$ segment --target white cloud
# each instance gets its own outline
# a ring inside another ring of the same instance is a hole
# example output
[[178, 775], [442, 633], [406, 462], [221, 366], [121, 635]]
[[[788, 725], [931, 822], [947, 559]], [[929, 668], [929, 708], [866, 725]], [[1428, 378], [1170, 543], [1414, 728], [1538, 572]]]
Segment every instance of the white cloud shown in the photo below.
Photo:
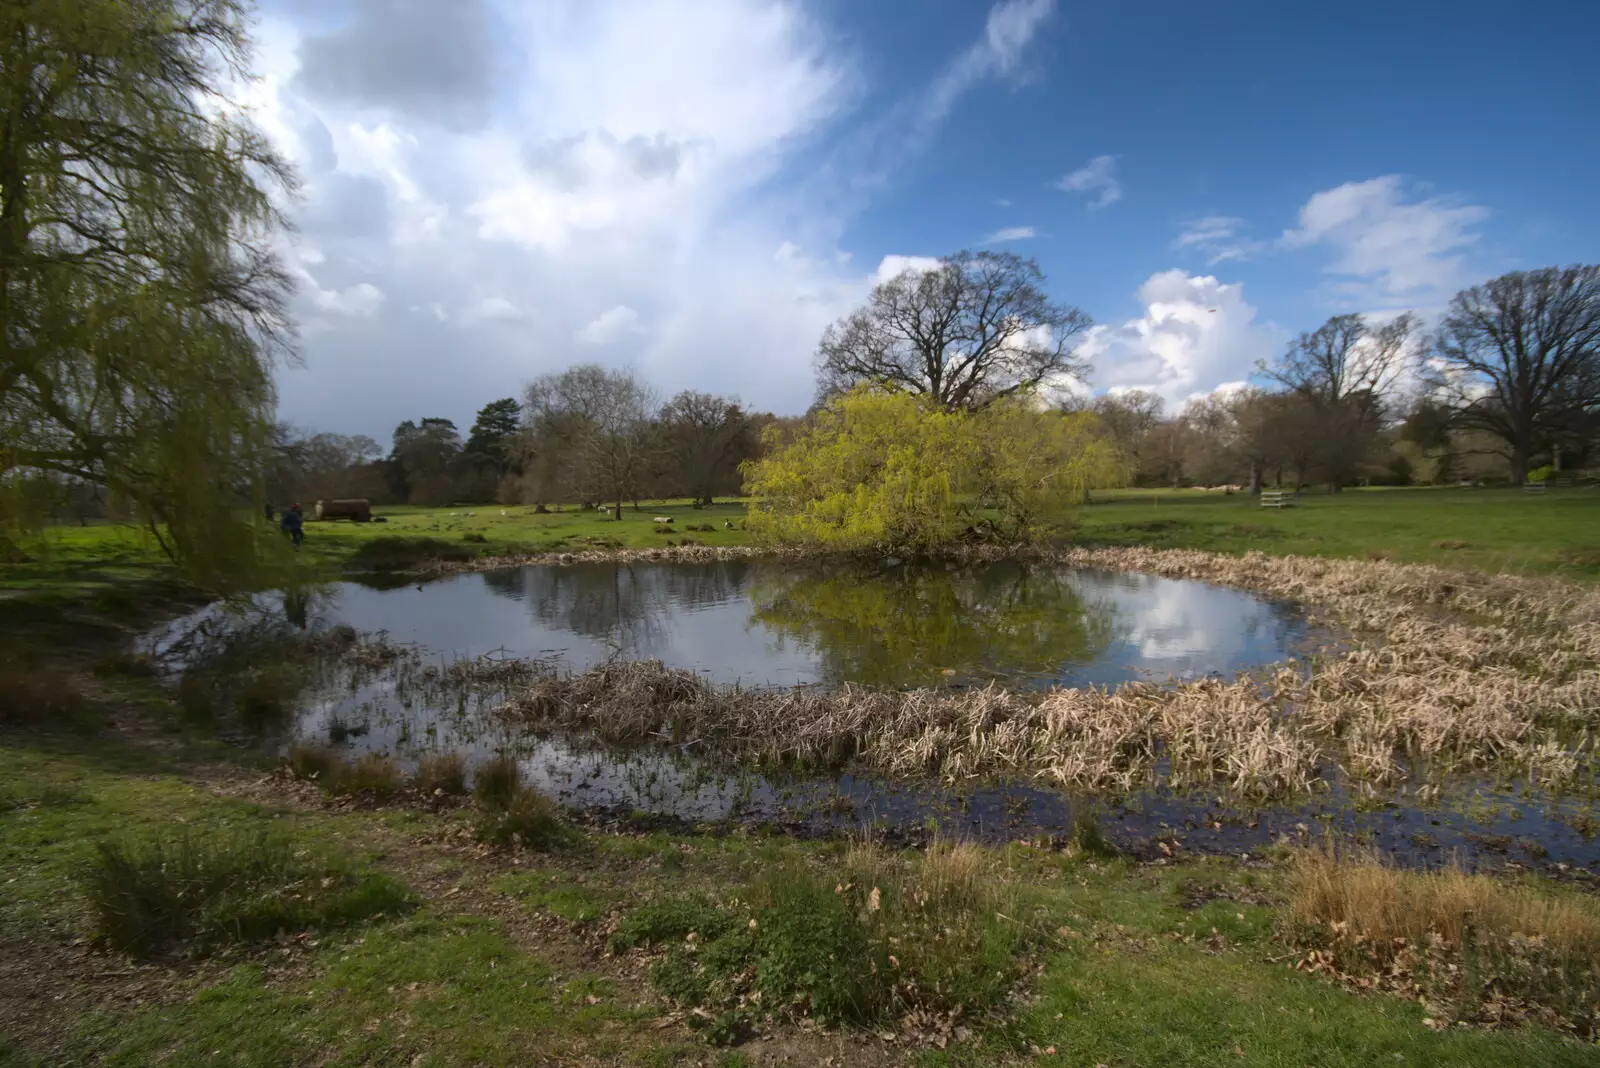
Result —
[[1193, 249], [1206, 256], [1207, 265], [1252, 258], [1267, 247], [1265, 243], [1242, 236], [1241, 231], [1247, 227], [1245, 220], [1237, 217], [1212, 215], [1189, 221], [1171, 247], [1175, 250]]
[[1348, 279], [1340, 287], [1352, 301], [1386, 308], [1441, 298], [1464, 281], [1464, 252], [1481, 238], [1475, 227], [1490, 215], [1486, 208], [1461, 202], [1458, 198], [1420, 196], [1420, 190], [1408, 189], [1402, 176], [1392, 175], [1346, 184], [1314, 194], [1300, 210], [1298, 227], [1284, 232], [1279, 243], [1287, 249], [1326, 245], [1337, 253], [1327, 271]]
[[1144, 315], [1115, 326], [1102, 325], [1091, 328], [1078, 353], [1094, 361], [1093, 379], [1098, 387], [1146, 388], [1175, 404], [1198, 392], [1209, 391], [1216, 382], [1247, 378], [1257, 361], [1273, 355], [1286, 339], [1285, 332], [1272, 323], [1257, 323], [1256, 309], [1244, 300], [1242, 285], [1223, 283], [1213, 276], [1192, 276], [1177, 268], [1152, 275], [1140, 288], [1137, 296], [1145, 308]]
[[1063, 177], [1057, 184], [1062, 191], [1096, 194], [1087, 206], [1092, 210], [1102, 209], [1121, 199], [1122, 189], [1116, 173], [1116, 156], [1102, 155], [1093, 158], [1085, 165]]
[[984, 239], [984, 244], [1002, 243], [1030, 239], [1036, 236], [1034, 227], [1029, 226], [1019, 226], [999, 229]]
[[613, 344], [629, 336], [644, 333], [639, 323], [639, 313], [627, 305], [617, 305], [605, 311], [575, 333], [575, 338], [584, 344], [602, 346]]
[[[637, 345], [616, 353], [664, 390], [695, 388], [740, 395], [753, 407], [798, 412], [813, 395], [813, 350], [823, 327], [861, 301], [875, 277], [852, 269], [837, 237], [863, 193], [929, 142], [962, 95], [987, 81], [1026, 77], [1028, 48], [1053, 7], [1047, 0], [1006, 0], [993, 6], [971, 45], [932, 70], [926, 85], [876, 121], [868, 115], [871, 152], [836, 152], [833, 145], [856, 140], [839, 123], [861, 99], [855, 55], [798, 0], [458, 0], [486, 18], [442, 19], [437, 4], [331, 0], [322, 6], [271, 6], [260, 33], [260, 80], [240, 86], [237, 98], [302, 171], [305, 198], [294, 210], [308, 251], [287, 261], [302, 287], [305, 368], [280, 381], [281, 413], [301, 426], [344, 428], [379, 435], [421, 408], [463, 420], [488, 399], [515, 393], [525, 380], [578, 359], [572, 338], [637, 335]], [[371, 315], [334, 313], [372, 305], [363, 284], [386, 297]], [[449, 374], [440, 374], [440, 353], [450, 353]]]
[[349, 287], [342, 291], [317, 289], [313, 297], [315, 304], [322, 309], [336, 314], [369, 317], [375, 315], [386, 299], [384, 292], [370, 283], [363, 282]]
[[[480, 299], [464, 310], [462, 318], [468, 323], [492, 320], [509, 320], [522, 318], [525, 313], [503, 295], [495, 294]], [[444, 319], [436, 314], [436, 318]]]
[[908, 271], [923, 273], [939, 269], [943, 261], [936, 257], [892, 254], [883, 257], [873, 277], [873, 283], [883, 283]]

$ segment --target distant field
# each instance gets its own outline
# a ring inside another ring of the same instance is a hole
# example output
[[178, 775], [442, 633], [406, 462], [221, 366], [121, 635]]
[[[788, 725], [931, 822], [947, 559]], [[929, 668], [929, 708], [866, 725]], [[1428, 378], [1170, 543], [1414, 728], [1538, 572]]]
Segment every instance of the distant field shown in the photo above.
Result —
[[1339, 494], [1308, 493], [1294, 509], [1266, 509], [1253, 497], [1194, 490], [1122, 490], [1096, 494], [1096, 504], [1082, 511], [1076, 539], [1111, 545], [1142, 545], [1161, 548], [1195, 548], [1230, 553], [1258, 550], [1269, 553], [1358, 558], [1379, 556], [1397, 561], [1424, 562], [1496, 572], [1559, 573], [1588, 578], [1600, 577], [1600, 491], [1585, 489], [1550, 490], [1546, 496], [1527, 496], [1519, 489], [1422, 489], [1351, 489]]
[[[1263, 509], [1253, 497], [1192, 490], [1126, 490], [1103, 492], [1083, 511], [1068, 540], [1085, 543], [1360, 558], [1376, 557], [1492, 571], [1559, 574], [1586, 579], [1600, 578], [1600, 490], [1567, 489], [1532, 498], [1517, 490], [1442, 489], [1354, 489], [1335, 495], [1308, 493], [1294, 509]], [[571, 507], [541, 515], [530, 507], [489, 505], [432, 509], [404, 506], [378, 508], [385, 523], [307, 522], [303, 558], [333, 568], [374, 558], [403, 539], [434, 538], [467, 553], [540, 552], [614, 547], [647, 548], [679, 544], [686, 538], [711, 546], [745, 545], [744, 501], [730, 501], [700, 510], [678, 500], [646, 502], [639, 512], [628, 506], [621, 521]], [[101, 585], [149, 574], [161, 561], [147, 535], [133, 528], [100, 523], [86, 527], [64, 525], [49, 531], [47, 549], [28, 564], [0, 566], [0, 586], [15, 588]], [[672, 532], [657, 533], [655, 516], [673, 516]], [[710, 525], [710, 531], [687, 531], [689, 525]]]

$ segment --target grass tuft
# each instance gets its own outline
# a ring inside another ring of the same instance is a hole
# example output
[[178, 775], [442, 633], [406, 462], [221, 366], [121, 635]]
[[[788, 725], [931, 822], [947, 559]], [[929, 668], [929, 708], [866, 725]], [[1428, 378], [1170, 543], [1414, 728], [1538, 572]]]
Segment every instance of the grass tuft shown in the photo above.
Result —
[[399, 767], [393, 759], [383, 754], [369, 753], [362, 756], [352, 763], [339, 769], [332, 781], [335, 792], [354, 795], [358, 794], [378, 800], [385, 800], [395, 795], [402, 786], [403, 776]]
[[519, 765], [510, 754], [503, 754], [481, 764], [475, 771], [473, 791], [475, 799], [486, 808], [504, 810], [508, 808], [519, 787], [521, 774]]
[[90, 726], [95, 718], [92, 707], [76, 686], [71, 675], [60, 667], [14, 654], [0, 655], [0, 725], [76, 729]]
[[504, 807], [488, 806], [481, 808], [475, 827], [475, 834], [479, 841], [504, 848], [519, 846], [535, 849], [547, 849], [559, 844], [567, 837], [567, 830], [559, 818], [557, 806], [548, 798], [530, 787], [517, 786]]
[[1342, 857], [1329, 850], [1313, 850], [1296, 857], [1285, 924], [1288, 940], [1311, 951], [1302, 966], [1352, 977], [1410, 996], [1419, 996], [1466, 1022], [1497, 1023], [1534, 1020], [1592, 1037], [1600, 1033], [1600, 1005], [1594, 995], [1600, 988], [1600, 904], [1590, 898], [1448, 869], [1428, 872], [1396, 870], [1370, 856]]
[[651, 980], [673, 1000], [701, 1011], [690, 1016], [716, 1040], [736, 1040], [763, 1012], [824, 1022], [872, 1024], [914, 1017], [935, 1028], [959, 1018], [980, 1017], [997, 1010], [1026, 968], [1033, 930], [1023, 921], [1014, 892], [980, 849], [970, 844], [937, 842], [916, 861], [866, 844], [854, 847], [835, 870], [792, 859], [756, 875], [740, 898], [719, 904], [704, 897], [687, 897], [648, 904], [623, 917], [610, 944], [618, 951], [647, 945], [665, 951], [651, 968]]
[[296, 742], [291, 746], [288, 757], [288, 765], [296, 778], [319, 783], [325, 788], [330, 788], [338, 776], [345, 762], [336, 752], [325, 746]]
[[466, 794], [466, 766], [463, 754], [453, 752], [424, 755], [419, 761], [414, 777], [415, 786], [426, 796], [448, 795], [452, 796]]
[[411, 905], [410, 895], [400, 883], [382, 874], [356, 875], [330, 863], [313, 860], [283, 837], [262, 833], [98, 843], [77, 878], [87, 899], [96, 941], [135, 956], [149, 956], [183, 943], [203, 951], [270, 938], [279, 933], [350, 925], [372, 917], [400, 912]]

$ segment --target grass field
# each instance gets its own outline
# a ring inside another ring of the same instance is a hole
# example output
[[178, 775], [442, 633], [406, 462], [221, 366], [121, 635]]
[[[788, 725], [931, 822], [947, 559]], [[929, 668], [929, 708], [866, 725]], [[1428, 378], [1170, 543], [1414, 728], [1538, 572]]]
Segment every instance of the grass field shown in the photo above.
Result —
[[[1124, 490], [1099, 493], [1093, 504], [1079, 511], [1077, 528], [1062, 534], [1068, 540], [1097, 545], [1200, 549], [1235, 554], [1255, 550], [1269, 553], [1422, 562], [1481, 571], [1563, 575], [1586, 580], [1600, 577], [1600, 490], [1558, 490], [1532, 498], [1515, 489], [1352, 489], [1338, 495], [1307, 494], [1296, 508], [1262, 509], [1253, 497], [1192, 490]], [[374, 543], [400, 547], [400, 539], [434, 539], [462, 556], [613, 548], [659, 548], [691, 541], [710, 546], [745, 546], [744, 501], [730, 501], [700, 510], [677, 500], [644, 502], [641, 511], [627, 506], [621, 520], [573, 509], [538, 515], [531, 507], [490, 505], [429, 509], [407, 506], [379, 508], [384, 524], [307, 523], [302, 559], [330, 571], [382, 561]], [[41, 550], [30, 563], [0, 565], [0, 589], [51, 589], [107, 585], [160, 572], [161, 560], [147, 534], [135, 528], [98, 524], [52, 527]], [[657, 516], [672, 517], [671, 530], [658, 532]]]
[[[853, 863], [845, 845], [758, 835], [579, 831], [567, 845], [546, 853], [484, 851], [466, 839], [467, 810], [329, 808], [303, 795], [266, 795], [252, 777], [184, 755], [88, 741], [12, 741], [0, 750], [0, 984], [0, 1065], [426, 1065], [739, 1066], [789, 1064], [956, 1066], [997, 1065], [1584, 1065], [1600, 1059], [1594, 1048], [1537, 1028], [1502, 1032], [1429, 1028], [1422, 1005], [1344, 989], [1291, 968], [1276, 934], [1283, 868], [1206, 858], [1159, 866], [1017, 846], [986, 853], [980, 863], [1020, 894], [1018, 905], [1043, 934], [1033, 953], [1032, 998], [1002, 1018], [957, 1020], [966, 1039], [940, 1046], [938, 1020], [831, 1031], [766, 1025], [764, 1038], [727, 1051], [709, 1043], [701, 1026], [654, 991], [652, 954], [599, 952], [620, 918], [757, 884], [770, 871], [811, 872], [831, 885]], [[412, 907], [191, 957], [129, 962], [84, 944], [90, 927], [78, 875], [96, 844], [161, 836], [177, 825], [202, 838], [270, 833], [306, 852], [337, 852], [350, 872], [404, 887]]]
[[1277, 555], [1304, 555], [1430, 563], [1482, 571], [1600, 577], [1600, 490], [1568, 489], [1533, 498], [1516, 489], [1366, 489], [1307, 494], [1295, 508], [1267, 509], [1247, 495], [1227, 496], [1213, 492], [1123, 490], [1097, 494], [1095, 504], [1083, 510], [1077, 537], [1100, 544], [1201, 549], [1234, 554], [1255, 550]]

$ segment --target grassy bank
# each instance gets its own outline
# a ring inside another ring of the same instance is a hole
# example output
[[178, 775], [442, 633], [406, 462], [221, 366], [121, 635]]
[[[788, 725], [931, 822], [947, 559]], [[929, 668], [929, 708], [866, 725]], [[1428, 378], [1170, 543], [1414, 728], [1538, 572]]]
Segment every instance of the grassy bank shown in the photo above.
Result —
[[[1595, 1049], [1536, 1024], [1492, 1032], [1451, 1024], [1443, 1008], [1362, 990], [1356, 972], [1306, 973], [1308, 954], [1286, 940], [1293, 905], [1306, 899], [1288, 862], [1198, 860], [1147, 866], [1082, 850], [937, 848], [931, 856], [739, 833], [645, 833], [577, 827], [539, 850], [480, 846], [473, 831], [476, 802], [385, 807], [326, 798], [322, 791], [116, 743], [9, 739], [0, 752], [0, 852], [8, 878], [0, 890], [0, 1065], [576, 1064], [671, 1065], [843, 1064], [892, 1065], [1066, 1064], [1573, 1065], [1596, 1063]], [[236, 926], [234, 939], [184, 939], [160, 955], [129, 956], [92, 944], [99, 911], [86, 871], [106, 844], [170, 839], [176, 826], [196, 840], [289, 842], [307, 858], [338, 853], [341, 880], [382, 880], [381, 909], [304, 911], [278, 935]]]

